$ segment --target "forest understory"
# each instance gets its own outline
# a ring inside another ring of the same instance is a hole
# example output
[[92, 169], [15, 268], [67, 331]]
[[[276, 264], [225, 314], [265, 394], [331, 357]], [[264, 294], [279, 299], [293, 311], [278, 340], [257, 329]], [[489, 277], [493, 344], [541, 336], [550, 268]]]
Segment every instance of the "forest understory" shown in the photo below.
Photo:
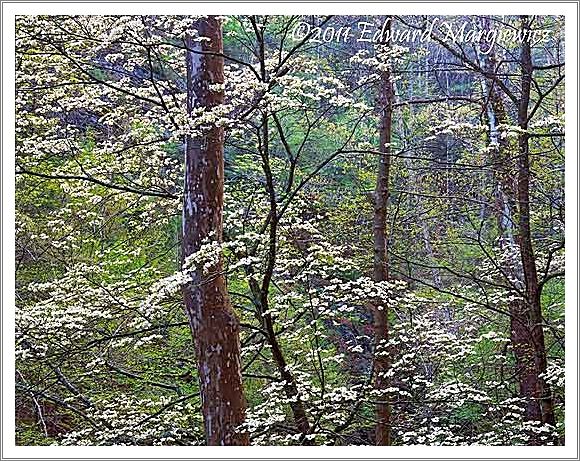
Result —
[[29, 445], [564, 445], [564, 18], [560, 16], [29, 16], [16, 17], [16, 443]]

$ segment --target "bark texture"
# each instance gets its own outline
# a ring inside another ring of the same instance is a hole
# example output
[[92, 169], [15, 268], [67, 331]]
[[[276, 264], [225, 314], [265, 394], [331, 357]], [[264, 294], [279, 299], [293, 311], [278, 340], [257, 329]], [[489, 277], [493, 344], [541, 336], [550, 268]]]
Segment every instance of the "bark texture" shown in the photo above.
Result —
[[[379, 158], [377, 179], [374, 200], [373, 232], [374, 242], [374, 258], [373, 279], [378, 282], [388, 280], [388, 261], [387, 250], [388, 240], [386, 228], [387, 224], [387, 210], [389, 195], [389, 189], [392, 118], [394, 92], [390, 71], [382, 71], [378, 99], [380, 113], [379, 120]], [[374, 370], [375, 376], [375, 389], [380, 393], [376, 407], [376, 418], [375, 441], [376, 445], [391, 445], [391, 413], [389, 400], [385, 392], [380, 392], [388, 387], [388, 380], [386, 373], [389, 367], [389, 356], [383, 345], [388, 341], [389, 330], [388, 317], [388, 307], [379, 301], [373, 308], [374, 339], [375, 345]], [[390, 35], [392, 18], [388, 18], [388, 23], [385, 29]]]
[[[244, 422], [245, 408], [241, 374], [239, 328], [239, 322], [232, 308], [227, 292], [221, 258], [207, 273], [195, 272], [190, 283], [184, 287], [185, 306], [195, 343], [206, 440], [208, 445], [248, 445], [248, 436], [236, 429]], [[183, 213], [182, 252], [183, 259], [198, 251], [206, 238], [221, 241], [223, 222], [224, 164], [223, 150], [224, 132], [222, 127], [213, 126], [198, 137], [187, 136], [185, 152], [185, 175]], [[216, 54], [223, 53], [222, 32], [220, 21], [211, 16], [196, 22], [195, 27], [200, 35], [211, 40], [199, 42], [187, 37], [187, 112], [200, 107], [209, 109], [223, 103], [223, 91], [210, 90], [210, 85], [224, 83], [223, 58]]]
[[[541, 413], [539, 420], [555, 426], [554, 408], [550, 387], [541, 376], [547, 370], [547, 361], [541, 307], [541, 290], [539, 282], [531, 235], [530, 218], [530, 160], [529, 137], [526, 131], [528, 127], [528, 112], [533, 68], [530, 41], [526, 40], [522, 44], [520, 61], [522, 70], [521, 79], [521, 96], [518, 111], [518, 124], [521, 131], [518, 141], [519, 152], [518, 159], [518, 189], [517, 193], [518, 209], [518, 239], [525, 282], [525, 309], [527, 316], [527, 325], [533, 346], [533, 361], [537, 378], [534, 391], [534, 397], [539, 403]], [[524, 16], [522, 20], [522, 30], [527, 30], [530, 26], [528, 17]], [[533, 419], [538, 419], [536, 413]]]

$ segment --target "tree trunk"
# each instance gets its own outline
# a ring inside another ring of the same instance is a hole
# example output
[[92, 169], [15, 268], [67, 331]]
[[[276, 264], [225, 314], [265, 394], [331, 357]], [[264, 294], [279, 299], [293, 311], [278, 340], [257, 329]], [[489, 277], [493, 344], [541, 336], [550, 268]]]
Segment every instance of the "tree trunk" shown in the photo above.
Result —
[[[530, 183], [529, 137], [526, 131], [528, 127], [528, 110], [533, 69], [530, 43], [525, 39], [522, 43], [521, 58], [521, 96], [518, 111], [518, 125], [521, 130], [518, 141], [519, 148], [518, 165], [518, 238], [525, 281], [526, 295], [525, 301], [529, 327], [535, 354], [534, 359], [537, 376], [538, 375], [535, 392], [535, 398], [539, 400], [541, 411], [541, 421], [555, 426], [553, 402], [549, 386], [540, 375], [546, 372], [547, 362], [540, 298], [541, 294], [532, 242], [530, 223]], [[522, 30], [527, 30], [529, 25], [527, 16], [522, 16]]]
[[[266, 191], [268, 195], [270, 207], [267, 226], [268, 234], [268, 249], [264, 275], [260, 285], [256, 279], [249, 277], [249, 284], [254, 300], [256, 318], [262, 325], [265, 337], [271, 348], [271, 353], [281, 378], [284, 382], [284, 392], [290, 401], [289, 404], [297, 430], [301, 433], [300, 444], [305, 445], [312, 445], [313, 441], [305, 437], [310, 434], [312, 426], [310, 424], [304, 403], [300, 397], [296, 379], [289, 369], [275, 331], [274, 320], [269, 312], [269, 292], [277, 256], [278, 222], [278, 205], [274, 180], [270, 165], [270, 148], [269, 117], [268, 108], [262, 114], [262, 122], [258, 132], [260, 137], [258, 147], [262, 160], [262, 167], [264, 174]], [[259, 27], [255, 16], [251, 16], [250, 19], [253, 25], [258, 45], [257, 53], [260, 65], [260, 78], [263, 83], [269, 83], [269, 77], [266, 66], [266, 57], [265, 52], [266, 46], [263, 28]], [[245, 272], [249, 275], [254, 273], [253, 269], [248, 267]], [[253, 253], [258, 248], [256, 244]], [[287, 188], [291, 187], [290, 180]]]
[[[262, 325], [266, 339], [271, 348], [271, 353], [282, 381], [284, 381], [284, 393], [291, 400], [289, 404], [297, 429], [302, 435], [300, 443], [304, 445], [310, 445], [312, 442], [304, 437], [311, 433], [311, 427], [304, 404], [300, 397], [295, 377], [288, 369], [287, 363], [277, 337], [274, 327], [274, 322], [269, 311], [269, 302], [268, 297], [264, 295], [256, 280], [250, 278], [249, 282], [250, 288], [255, 299], [256, 314], [256, 318]], [[248, 274], [253, 274], [253, 271], [246, 269]]]
[[[241, 376], [239, 322], [232, 308], [227, 292], [221, 259], [204, 274], [199, 270], [195, 272], [190, 283], [184, 286], [185, 309], [188, 316], [195, 344], [206, 439], [208, 445], [248, 445], [248, 435], [240, 432], [236, 428], [244, 422], [245, 406]], [[223, 154], [224, 132], [222, 127], [212, 126], [195, 138], [190, 135], [186, 137], [183, 216], [182, 257], [186, 257], [198, 251], [206, 238], [221, 241], [223, 224], [224, 160]], [[213, 16], [196, 21], [195, 27], [200, 35], [211, 40], [199, 42], [187, 37], [187, 107], [189, 114], [194, 107], [210, 109], [223, 103], [223, 91], [210, 90], [210, 85], [223, 83], [223, 57], [204, 53], [223, 53], [221, 22]]]
[[[276, 365], [284, 384], [284, 392], [290, 400], [290, 406], [297, 430], [303, 435], [299, 443], [306, 445], [313, 443], [305, 437], [312, 431], [304, 404], [300, 397], [295, 377], [288, 368], [287, 363], [275, 332], [273, 319], [269, 311], [269, 291], [276, 260], [277, 248], [277, 235], [278, 225], [276, 192], [270, 164], [270, 147], [268, 123], [268, 115], [264, 114], [262, 118], [262, 141], [260, 147], [263, 169], [266, 180], [266, 187], [270, 203], [270, 213], [268, 253], [264, 277], [260, 287], [256, 280], [250, 279], [249, 284], [255, 299], [257, 321], [261, 322]], [[262, 77], [266, 81], [265, 66], [262, 53], [261, 61]], [[263, 45], [263, 39], [259, 42]]]
[[[379, 108], [380, 112], [379, 127], [379, 159], [377, 179], [374, 200], [373, 232], [374, 242], [374, 260], [373, 279], [377, 282], [388, 280], [387, 237], [386, 227], [387, 221], [387, 207], [389, 195], [389, 188], [392, 116], [394, 90], [389, 71], [382, 71], [379, 93]], [[375, 439], [376, 445], [391, 445], [390, 422], [390, 405], [388, 397], [384, 391], [388, 386], [388, 380], [386, 373], [389, 367], [389, 361], [388, 352], [385, 347], [388, 340], [389, 327], [388, 322], [389, 311], [387, 306], [379, 300], [373, 308], [375, 354], [374, 358], [375, 388], [378, 392], [379, 397], [376, 406], [376, 418]], [[390, 35], [391, 28], [391, 19], [389, 16], [387, 30]]]
[[[510, 124], [500, 92], [494, 81], [488, 83], [484, 79], [483, 84], [487, 97], [487, 116], [489, 127], [489, 139], [493, 152], [496, 203], [495, 207], [499, 237], [499, 247], [509, 255], [503, 270], [512, 285], [517, 298], [509, 304], [510, 322], [510, 339], [515, 359], [515, 369], [519, 390], [519, 396], [526, 401], [525, 415], [527, 420], [542, 421], [542, 413], [537, 391], [542, 387], [540, 374], [535, 357], [537, 347], [530, 315], [528, 288], [524, 259], [529, 263], [529, 258], [524, 256], [521, 247], [522, 242], [521, 211], [519, 215], [519, 247], [516, 243], [514, 236], [514, 228], [516, 224], [517, 208], [529, 216], [529, 164], [527, 173], [528, 179], [522, 178], [521, 159], [522, 148], [525, 143], [526, 157], [528, 153], [527, 142], [520, 137], [518, 144], [520, 154], [518, 168], [518, 180], [514, 181], [508, 140], [500, 138], [497, 126]], [[522, 57], [527, 53], [529, 76], [523, 77], [521, 102], [518, 108], [518, 125], [523, 128], [527, 127], [527, 110], [529, 102], [530, 88], [529, 82], [523, 83], [526, 78], [531, 79], [531, 55], [523, 49]], [[493, 48], [484, 59], [483, 67], [491, 75], [496, 72], [497, 60]], [[527, 211], [522, 208], [520, 189], [523, 185], [527, 192]], [[485, 30], [490, 28], [489, 19], [485, 18], [482, 23]], [[531, 235], [528, 240], [531, 251]], [[540, 349], [544, 349], [542, 337]], [[537, 273], [535, 279], [537, 284]]]

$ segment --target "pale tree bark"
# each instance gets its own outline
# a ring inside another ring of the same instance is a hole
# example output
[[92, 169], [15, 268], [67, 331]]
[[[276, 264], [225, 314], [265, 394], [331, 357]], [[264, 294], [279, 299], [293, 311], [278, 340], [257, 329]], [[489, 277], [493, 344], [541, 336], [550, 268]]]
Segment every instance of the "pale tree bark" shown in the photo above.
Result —
[[[389, 280], [387, 250], [388, 240], [386, 228], [387, 224], [387, 211], [389, 195], [389, 189], [392, 119], [394, 91], [390, 71], [382, 71], [380, 83], [378, 103], [380, 112], [379, 119], [379, 159], [376, 186], [374, 196], [373, 233], [374, 241], [374, 258], [373, 279], [377, 282]], [[378, 400], [376, 406], [376, 417], [375, 440], [376, 445], [391, 445], [391, 412], [389, 399], [385, 391], [388, 386], [388, 379], [386, 375], [389, 368], [389, 353], [386, 347], [389, 331], [388, 317], [389, 313], [388, 306], [380, 301], [373, 308], [373, 317], [375, 352], [374, 361], [374, 386], [378, 393]], [[390, 35], [392, 18], [388, 17], [388, 25], [385, 29]]]
[[[184, 286], [185, 309], [189, 320], [195, 344], [206, 439], [208, 445], [248, 445], [248, 435], [237, 429], [244, 422], [245, 408], [241, 374], [239, 323], [228, 296], [221, 259], [204, 274], [200, 269], [194, 273], [190, 282]], [[223, 224], [224, 162], [224, 131], [222, 127], [213, 126], [203, 131], [202, 136], [187, 135], [185, 153], [185, 171], [182, 236], [182, 253], [183, 259], [198, 251], [206, 239], [221, 241]], [[221, 22], [215, 17], [210, 16], [196, 21], [194, 28], [198, 30], [200, 36], [210, 38], [200, 42], [190, 37], [186, 38], [187, 49], [187, 108], [189, 113], [195, 108], [210, 109], [223, 103], [223, 91], [209, 89], [211, 85], [223, 83], [223, 48]]]

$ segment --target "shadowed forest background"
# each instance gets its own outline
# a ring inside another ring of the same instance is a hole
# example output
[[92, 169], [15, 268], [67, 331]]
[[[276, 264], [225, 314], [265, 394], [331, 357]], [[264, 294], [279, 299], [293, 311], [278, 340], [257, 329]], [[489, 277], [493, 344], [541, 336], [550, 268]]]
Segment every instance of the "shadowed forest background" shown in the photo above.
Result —
[[[556, 16], [18, 16], [16, 23], [16, 443], [25, 445], [561, 445], [564, 438], [564, 19]], [[423, 40], [396, 40], [387, 34], [374, 35], [375, 40], [357, 41], [361, 27], [412, 38], [437, 20]], [[447, 27], [481, 32], [474, 40], [446, 40]], [[509, 34], [496, 40], [496, 30]]]

